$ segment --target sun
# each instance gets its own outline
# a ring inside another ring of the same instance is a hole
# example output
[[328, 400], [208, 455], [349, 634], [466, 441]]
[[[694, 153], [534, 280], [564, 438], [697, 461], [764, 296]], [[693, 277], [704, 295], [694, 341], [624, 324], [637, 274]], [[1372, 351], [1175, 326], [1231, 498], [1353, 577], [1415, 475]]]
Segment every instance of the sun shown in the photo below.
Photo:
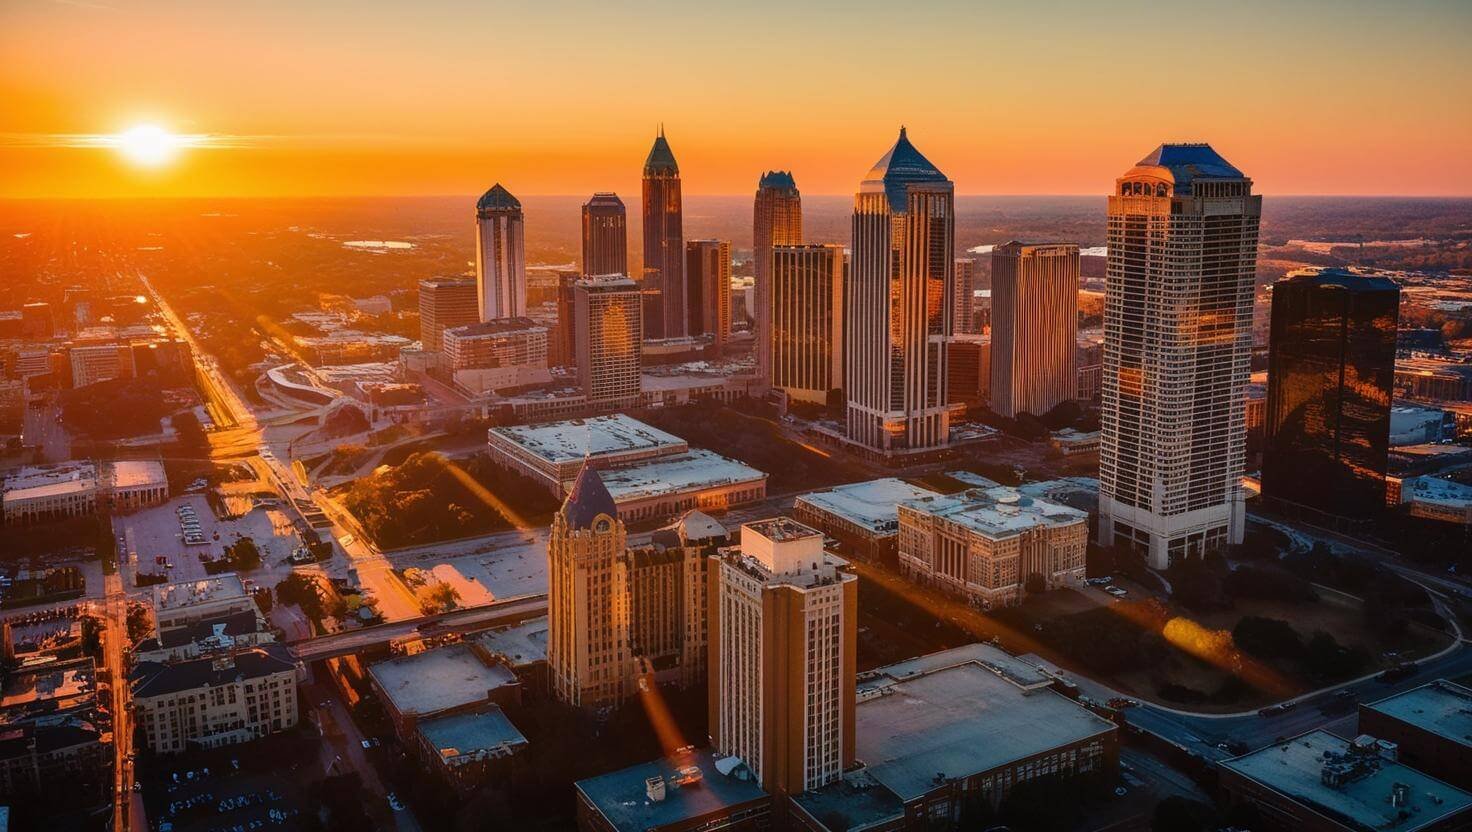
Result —
[[161, 127], [151, 124], [141, 124], [115, 135], [115, 146], [127, 160], [135, 164], [146, 167], [158, 167], [170, 162], [185, 143], [182, 137], [176, 135]]

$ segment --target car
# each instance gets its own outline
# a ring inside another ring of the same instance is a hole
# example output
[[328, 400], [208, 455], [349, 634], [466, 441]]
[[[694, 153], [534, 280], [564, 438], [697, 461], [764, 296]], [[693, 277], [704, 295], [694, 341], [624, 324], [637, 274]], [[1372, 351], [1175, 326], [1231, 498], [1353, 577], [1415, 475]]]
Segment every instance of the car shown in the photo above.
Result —
[[361, 741], [361, 745], [365, 749], [375, 748], [380, 746], [380, 739], [373, 737], [366, 738]]
[[1105, 592], [1117, 598], [1127, 596], [1127, 590], [1114, 585], [1109, 585], [1104, 588]]
[[1337, 691], [1334, 695], [1334, 698], [1347, 701], [1357, 699], [1358, 695], [1355, 691], [1347, 689]]
[[1125, 786], [1121, 785], [1115, 788], [1114, 793], [1116, 797], [1123, 797], [1128, 794], [1128, 790]]
[[1112, 583], [1112, 576], [1099, 576], [1101, 577], [1090, 578], [1086, 579], [1085, 584], [1091, 586], [1105, 586]]
[[1286, 710], [1280, 705], [1272, 705], [1262, 708], [1258, 712], [1259, 716], [1264, 717], [1271, 717], [1282, 713]]
[[392, 809], [395, 811], [401, 811], [404, 809], [404, 805], [399, 801], [394, 792], [389, 792], [387, 795], [387, 801]]

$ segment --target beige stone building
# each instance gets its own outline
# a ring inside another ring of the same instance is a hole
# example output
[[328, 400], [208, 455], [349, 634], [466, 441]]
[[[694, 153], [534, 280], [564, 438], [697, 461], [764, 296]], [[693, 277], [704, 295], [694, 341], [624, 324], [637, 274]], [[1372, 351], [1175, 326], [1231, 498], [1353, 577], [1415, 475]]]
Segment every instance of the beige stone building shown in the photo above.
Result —
[[1046, 590], [1083, 584], [1088, 533], [1086, 512], [1029, 496], [1009, 487], [999, 486], [911, 500], [899, 505], [899, 560], [902, 572], [915, 583], [941, 588], [984, 608], [1012, 605], [1023, 599], [1029, 576], [1040, 575]]
[[152, 752], [175, 753], [194, 747], [213, 748], [243, 742], [293, 727], [298, 722], [297, 668], [283, 645], [274, 643], [192, 660], [166, 663], [148, 661], [137, 663], [129, 676], [138, 723]]

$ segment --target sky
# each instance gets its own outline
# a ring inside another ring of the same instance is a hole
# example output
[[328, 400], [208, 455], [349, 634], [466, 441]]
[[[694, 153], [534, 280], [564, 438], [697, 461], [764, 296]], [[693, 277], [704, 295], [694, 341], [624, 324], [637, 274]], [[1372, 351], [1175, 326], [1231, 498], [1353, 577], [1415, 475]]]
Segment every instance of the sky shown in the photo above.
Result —
[[[686, 194], [748, 194], [765, 168], [791, 169], [805, 194], [849, 194], [905, 124], [914, 143], [967, 194], [1103, 194], [1117, 177], [1162, 141], [1208, 141], [1268, 193], [1466, 196], [1472, 186], [1472, 1], [1144, 3], [820, 0], [509, 2], [502, 0], [0, 0], [0, 198], [471, 194], [499, 181], [516, 194], [579, 194], [611, 189], [636, 198], [642, 161], [661, 123], [679, 161]], [[150, 168], [128, 160], [105, 139], [142, 123], [195, 137], [167, 163]]]

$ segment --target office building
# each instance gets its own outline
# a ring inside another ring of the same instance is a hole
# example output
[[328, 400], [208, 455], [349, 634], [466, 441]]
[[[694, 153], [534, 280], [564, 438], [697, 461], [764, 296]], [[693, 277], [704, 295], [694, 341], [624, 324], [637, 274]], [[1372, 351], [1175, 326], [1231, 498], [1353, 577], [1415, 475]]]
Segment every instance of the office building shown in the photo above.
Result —
[[969, 406], [985, 405], [988, 401], [991, 381], [991, 345], [990, 336], [973, 334], [954, 334], [948, 345], [948, 393], [951, 402]]
[[1358, 731], [1395, 744], [1399, 762], [1465, 790], [1472, 790], [1472, 688], [1441, 679], [1372, 703], [1362, 703], [1359, 707]]
[[578, 832], [691, 832], [695, 830], [720, 830], [724, 832], [765, 832], [772, 828], [772, 797], [752, 779], [743, 763], [714, 755], [708, 749], [683, 749], [668, 757], [575, 782]]
[[723, 240], [691, 240], [686, 243], [686, 296], [688, 307], [688, 335], [709, 335], [717, 354], [723, 351], [729, 342], [731, 333], [731, 242]]
[[939, 496], [936, 492], [909, 483], [897, 478], [882, 478], [873, 480], [840, 485], [827, 490], [809, 493], [796, 497], [793, 510], [795, 519], [825, 533], [862, 557], [895, 566], [899, 528], [898, 505], [917, 498]]
[[203, 621], [248, 611], [264, 622], [254, 601], [246, 591], [242, 580], [234, 572], [208, 578], [157, 585], [153, 589], [153, 607], [155, 622], [155, 636], [164, 641], [175, 629], [187, 628]]
[[620, 273], [582, 278], [573, 284], [573, 317], [574, 351], [578, 382], [588, 402], [598, 408], [621, 408], [630, 406], [638, 399], [641, 388], [641, 364], [643, 313], [640, 292], [630, 279]]
[[1034, 245], [1011, 242], [996, 247], [992, 254], [992, 306], [990, 410], [1011, 419], [1025, 412], [1040, 417], [1076, 395], [1077, 305], [1079, 251], [1076, 245]]
[[[97, 670], [91, 658], [58, 659], [25, 664], [8, 670], [0, 687], [0, 800], [15, 802], [27, 800], [101, 802], [109, 793], [114, 781], [112, 766], [114, 751], [112, 732], [97, 722], [103, 702], [99, 699]], [[8, 650], [9, 633], [5, 624]]]
[[968, 258], [956, 258], [954, 265], [953, 320], [953, 334], [974, 334], [980, 331], [976, 325], [974, 310], [974, 293], [977, 287], [976, 259]]
[[768, 363], [768, 378], [772, 387], [783, 391], [792, 399], [823, 405], [827, 403], [829, 392], [842, 387], [844, 378], [844, 282], [846, 263], [842, 246], [779, 245], [769, 248], [766, 258], [767, 270], [765, 307], [765, 333], [770, 342], [765, 344]]
[[73, 389], [105, 381], [133, 376], [133, 369], [130, 350], [126, 345], [115, 343], [99, 344], [69, 347], [68, 354]]
[[626, 551], [629, 599], [630, 649], [636, 675], [660, 684], [675, 684], [683, 688], [705, 682], [707, 666], [709, 566], [719, 549], [730, 541], [726, 529], [708, 515], [692, 510], [670, 525], [655, 531], [647, 544]]
[[1026, 495], [1011, 487], [999, 486], [913, 499], [896, 506], [899, 522], [898, 557], [902, 573], [912, 581], [956, 595], [977, 606], [988, 609], [1021, 603], [1031, 583], [1036, 591], [1083, 586], [1088, 535], [1088, 513], [1067, 506]]
[[59, 465], [39, 467], [25, 467], [9, 472], [5, 478], [3, 494], [0, 498], [5, 525], [24, 525], [53, 522], [91, 515], [97, 511], [99, 478], [96, 465], [90, 462], [72, 462]]
[[470, 394], [475, 395], [506, 388], [545, 383], [551, 379], [548, 363], [548, 332], [544, 327], [525, 317], [499, 319], [446, 329], [443, 336], [445, 366], [456, 385]]
[[1120, 177], [1109, 199], [1100, 467], [1099, 532], [1101, 544], [1122, 543], [1145, 553], [1148, 564], [1156, 569], [1242, 540], [1246, 522], [1241, 480], [1245, 453], [1243, 394], [1249, 372], [1253, 294], [1261, 197], [1252, 194], [1252, 181], [1205, 144], [1163, 144]]
[[582, 207], [582, 276], [616, 274], [627, 274], [629, 268], [627, 252], [627, 218], [624, 204], [617, 194], [609, 192], [600, 192], [594, 194]]
[[823, 534], [785, 517], [743, 524], [739, 549], [728, 549], [711, 569], [709, 624], [709, 726], [711, 746], [716, 753], [740, 758], [767, 793], [794, 794], [834, 782], [854, 760], [854, 719], [857, 579], [842, 560], [823, 551]]
[[753, 242], [754, 265], [753, 297], [749, 312], [754, 324], [757, 347], [757, 368], [762, 378], [770, 379], [771, 357], [770, 283], [772, 250], [776, 246], [800, 246], [804, 243], [800, 192], [790, 171], [767, 171], [760, 179], [754, 202]]
[[498, 183], [480, 198], [476, 207], [476, 276], [479, 321], [486, 321], [511, 317], [524, 317], [527, 313], [527, 282], [524, 243], [524, 218], [520, 202]]
[[1393, 830], [1397, 832], [1446, 832], [1467, 829], [1472, 795], [1396, 761], [1393, 749], [1365, 734], [1350, 741], [1320, 729], [1273, 744], [1243, 756], [1218, 763], [1219, 786], [1232, 807], [1249, 807], [1257, 813], [1254, 832], [1362, 832], [1366, 830]]
[[490, 706], [508, 706], [521, 702], [520, 680], [508, 666], [491, 660], [475, 644], [462, 643], [450, 644], [372, 664], [368, 669], [368, 679], [383, 705], [400, 739], [410, 748], [415, 744], [420, 724], [434, 718], [451, 715], [483, 712]]
[[478, 322], [480, 318], [477, 285], [477, 280], [470, 278], [448, 277], [438, 277], [422, 280], [418, 283], [421, 339], [421, 349], [430, 352], [440, 352], [443, 344], [443, 334], [445, 330]]
[[1355, 274], [1342, 269], [1299, 269], [1273, 284], [1262, 488], [1263, 497], [1330, 522], [1372, 519], [1385, 505], [1400, 289], [1390, 278]]
[[645, 338], [667, 338], [682, 337], [688, 334], [684, 268], [685, 260], [680, 177], [677, 163], [661, 128], [644, 165], [642, 198], [643, 218], [643, 256], [646, 273], [652, 269], [655, 273], [645, 287], [658, 290], [657, 315], [645, 321]]
[[293, 727], [298, 721], [297, 668], [284, 645], [273, 643], [195, 659], [173, 662], [138, 662], [129, 675], [136, 717], [149, 749], [156, 753], [175, 753], [194, 748], [216, 748], [255, 739]]
[[845, 300], [844, 349], [848, 439], [880, 452], [935, 448], [948, 444], [951, 409], [947, 394], [946, 343], [949, 337], [954, 263], [954, 185], [910, 143], [903, 127], [896, 143], [869, 172], [855, 197], [849, 288]]
[[414, 738], [420, 759], [441, 778], [462, 794], [468, 794], [495, 776], [505, 772], [507, 759], [527, 748], [528, 742], [498, 704], [490, 704], [477, 711], [447, 714], [418, 721]]

